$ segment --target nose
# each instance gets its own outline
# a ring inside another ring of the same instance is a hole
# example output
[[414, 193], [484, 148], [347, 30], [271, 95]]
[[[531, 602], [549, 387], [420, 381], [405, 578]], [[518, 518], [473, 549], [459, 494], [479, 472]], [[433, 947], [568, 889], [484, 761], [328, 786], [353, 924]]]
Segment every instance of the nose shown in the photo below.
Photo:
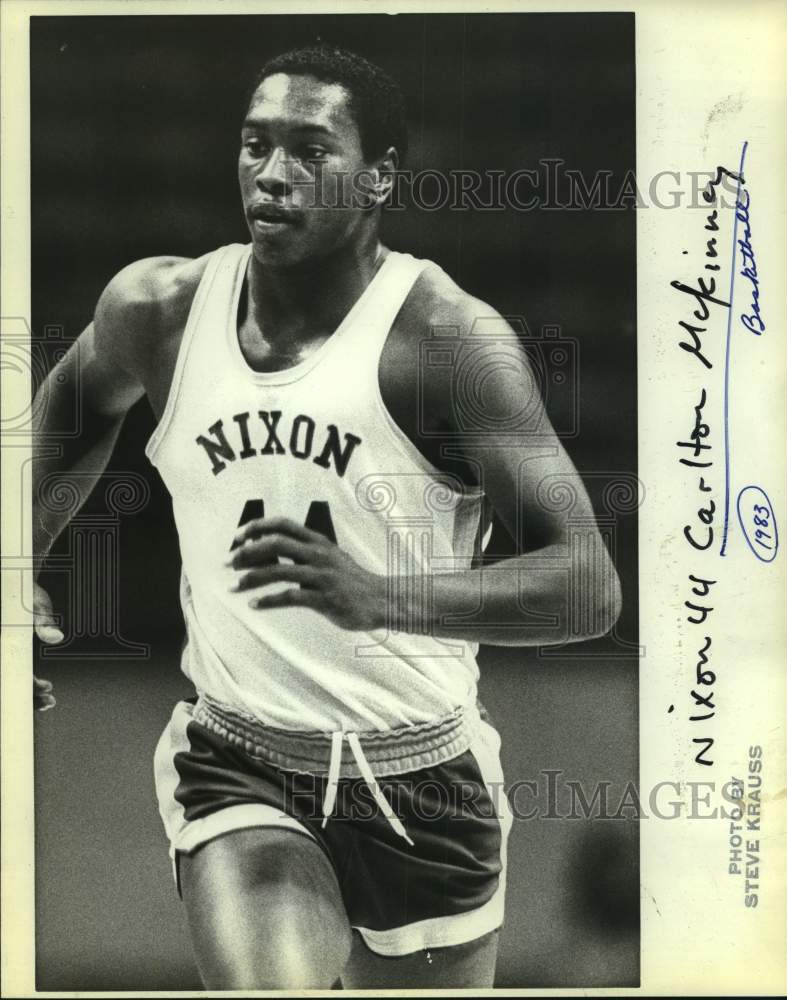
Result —
[[257, 185], [262, 189], [274, 195], [280, 196], [289, 194], [292, 189], [291, 165], [282, 147], [276, 147], [269, 154], [256, 178]]

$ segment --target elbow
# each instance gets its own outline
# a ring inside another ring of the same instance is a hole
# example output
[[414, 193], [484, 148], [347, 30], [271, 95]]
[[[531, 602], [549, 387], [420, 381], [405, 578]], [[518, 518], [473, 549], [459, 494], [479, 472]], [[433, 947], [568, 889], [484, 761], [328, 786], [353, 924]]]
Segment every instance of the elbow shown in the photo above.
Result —
[[601, 616], [604, 623], [603, 631], [599, 634], [604, 635], [613, 629], [620, 617], [623, 605], [622, 590], [618, 573], [611, 561], [609, 567], [609, 578], [608, 597], [603, 606]]
[[584, 638], [590, 639], [599, 638], [607, 634], [613, 629], [619, 618], [622, 610], [622, 591], [619, 576], [611, 560], [607, 560], [600, 583], [591, 602], [593, 612], [591, 616], [591, 633]]
[[601, 638], [613, 629], [620, 616], [622, 609], [622, 591], [619, 576], [611, 560], [607, 558], [600, 572], [587, 574], [585, 578], [590, 581], [589, 587], [578, 591], [578, 596], [583, 608], [573, 615], [570, 609], [567, 642], [581, 642]]

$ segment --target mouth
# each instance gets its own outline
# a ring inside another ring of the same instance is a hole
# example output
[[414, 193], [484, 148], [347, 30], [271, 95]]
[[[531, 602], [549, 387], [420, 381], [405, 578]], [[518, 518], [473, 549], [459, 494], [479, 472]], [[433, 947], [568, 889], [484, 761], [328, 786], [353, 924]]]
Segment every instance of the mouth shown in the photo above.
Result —
[[264, 203], [251, 206], [249, 213], [255, 228], [261, 231], [270, 231], [279, 230], [296, 225], [297, 216], [294, 210], [272, 203]]

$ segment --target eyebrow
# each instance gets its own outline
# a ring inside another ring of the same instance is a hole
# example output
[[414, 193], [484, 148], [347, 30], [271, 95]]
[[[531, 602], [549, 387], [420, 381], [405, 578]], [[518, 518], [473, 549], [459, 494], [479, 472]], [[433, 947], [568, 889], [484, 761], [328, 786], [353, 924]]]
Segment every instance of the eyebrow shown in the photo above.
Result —
[[330, 128], [316, 123], [297, 123], [293, 124], [279, 119], [269, 120], [260, 120], [252, 118], [246, 118], [243, 123], [242, 128], [258, 128], [273, 127], [277, 126], [285, 128], [288, 132], [315, 133], [330, 136], [334, 134]]

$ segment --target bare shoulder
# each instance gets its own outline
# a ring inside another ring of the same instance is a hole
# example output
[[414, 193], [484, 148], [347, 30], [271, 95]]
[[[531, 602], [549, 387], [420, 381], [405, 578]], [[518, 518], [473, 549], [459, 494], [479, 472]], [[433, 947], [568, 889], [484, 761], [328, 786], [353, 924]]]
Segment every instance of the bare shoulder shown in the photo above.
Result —
[[210, 256], [205, 255], [196, 259], [171, 256], [159, 256], [138, 260], [126, 266], [110, 280], [100, 298], [96, 310], [96, 319], [112, 322], [122, 321], [124, 324], [138, 317], [147, 322], [154, 320], [163, 326], [174, 323], [188, 311]]
[[94, 317], [96, 347], [121, 361], [128, 370], [137, 371], [174, 337], [179, 337], [183, 330], [197, 289], [209, 259], [209, 254], [195, 259], [171, 256], [159, 256], [138, 260], [123, 268], [108, 283], [98, 301]]
[[[405, 384], [417, 384], [431, 420], [445, 426], [461, 424], [466, 429], [471, 429], [477, 408], [475, 402], [466, 415], [457, 413], [457, 393], [481, 393], [485, 418], [494, 422], [502, 421], [519, 409], [523, 395], [533, 396], [535, 382], [527, 357], [515, 330], [495, 307], [464, 290], [437, 265], [429, 264], [419, 275], [396, 321], [394, 334], [389, 340], [381, 369], [381, 385], [392, 397], [395, 379]], [[424, 347], [433, 338], [440, 338], [440, 362], [433, 363]]]
[[439, 266], [430, 262], [420, 274], [413, 287], [402, 311], [401, 317], [410, 329], [422, 336], [425, 331], [436, 329], [462, 337], [467, 337], [493, 329], [504, 337], [516, 342], [516, 335], [507, 322], [493, 306], [463, 289]]

